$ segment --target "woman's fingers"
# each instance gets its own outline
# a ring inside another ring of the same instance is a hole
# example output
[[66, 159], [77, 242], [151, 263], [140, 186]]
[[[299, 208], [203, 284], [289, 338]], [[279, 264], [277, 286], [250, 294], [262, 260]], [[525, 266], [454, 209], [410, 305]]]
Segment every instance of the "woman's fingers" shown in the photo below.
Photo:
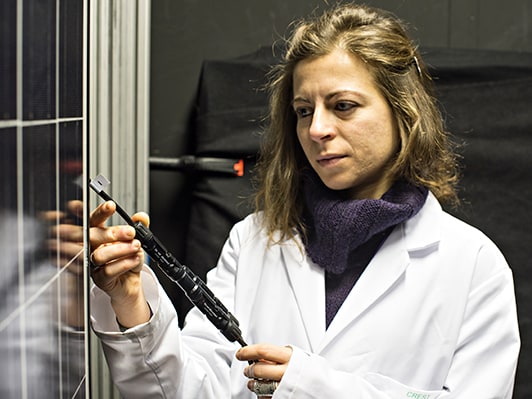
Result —
[[127, 302], [129, 297], [138, 297], [141, 287], [139, 279], [140, 270], [137, 270], [141, 264], [141, 255], [133, 255], [133, 256], [120, 259], [106, 264], [101, 267], [93, 269], [91, 275], [94, 283], [111, 297], [115, 301], [125, 300]]
[[111, 283], [115, 280], [122, 275], [134, 270], [139, 267], [141, 257], [138, 253], [133, 255], [114, 260], [94, 269], [92, 273], [92, 276], [96, 283], [106, 281], [107, 283]]
[[[252, 363], [244, 369], [244, 373], [248, 378], [253, 379], [280, 381], [285, 372], [292, 354], [292, 348], [285, 346], [281, 346], [266, 344], [258, 344], [244, 347], [239, 350], [236, 354], [237, 359], [251, 361]], [[248, 386], [252, 386], [252, 380]]]
[[83, 227], [78, 225], [70, 224], [58, 224], [60, 225], [55, 225], [50, 228], [50, 237], [61, 240], [63, 242], [65, 241], [81, 243], [83, 242]]
[[[90, 236], [91, 248], [96, 248], [101, 245], [116, 241], [129, 241], [134, 239], [136, 233], [134, 228], [128, 225], [124, 225], [105, 227], [106, 222], [114, 213], [116, 209], [116, 204], [112, 201], [106, 201], [91, 212], [90, 219]], [[145, 212], [140, 212], [132, 215], [132, 220], [136, 222], [140, 221], [144, 226], [149, 226], [150, 218]]]
[[116, 209], [116, 204], [112, 201], [106, 201], [94, 209], [90, 214], [89, 220], [90, 222], [90, 227], [103, 227], [105, 223], [114, 213]]
[[150, 220], [149, 215], [143, 212], [139, 212], [135, 214], [130, 218], [135, 222], [139, 222], [140, 221], [144, 226], [149, 227], [150, 223]]
[[238, 350], [236, 354], [237, 359], [242, 360], [255, 361], [260, 360], [275, 363], [286, 363], [289, 361], [292, 354], [292, 349], [288, 346], [280, 346], [268, 344], [256, 344], [243, 347]]
[[83, 217], [83, 202], [79, 200], [72, 200], [67, 202], [67, 210], [68, 208], [69, 212], [78, 217], [81, 218]]
[[91, 253], [91, 261], [95, 267], [102, 266], [108, 263], [117, 261], [124, 258], [129, 258], [139, 256], [142, 252], [140, 243], [138, 240], [124, 241], [116, 241], [116, 240], [110, 243], [106, 243], [99, 246]]
[[[94, 280], [100, 288], [105, 287], [106, 291], [116, 289], [115, 285], [119, 283], [118, 278], [122, 279], [122, 275], [128, 272], [140, 272], [143, 263], [144, 253], [141, 247], [141, 243], [135, 238], [136, 232], [134, 227], [127, 225], [118, 225], [106, 227], [106, 223], [116, 210], [116, 204], [112, 201], [106, 201], [98, 206], [91, 212], [90, 219], [90, 228], [89, 232], [91, 252], [90, 258], [93, 268], [92, 275]], [[132, 220], [136, 222], [140, 222], [145, 225], [149, 225], [149, 217], [146, 213], [140, 212], [132, 216]], [[122, 281], [125, 282], [129, 277]]]
[[119, 241], [132, 241], [134, 238], [136, 233], [134, 228], [127, 225], [121, 226], [112, 226], [107, 228], [97, 227], [91, 227], [89, 231], [91, 248], [95, 249], [102, 245], [108, 244]]
[[280, 381], [285, 373], [288, 364], [275, 364], [262, 362], [258, 361], [248, 366], [244, 369], [244, 375], [250, 379], [267, 380]]

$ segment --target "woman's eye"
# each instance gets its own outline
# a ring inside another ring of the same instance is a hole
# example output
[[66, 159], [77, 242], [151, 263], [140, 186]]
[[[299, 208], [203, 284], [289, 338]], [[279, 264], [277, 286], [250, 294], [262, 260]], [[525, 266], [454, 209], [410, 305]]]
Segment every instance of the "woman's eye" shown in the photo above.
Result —
[[295, 112], [298, 117], [299, 118], [303, 118], [312, 114], [312, 109], [308, 107], [297, 107], [295, 110]]
[[358, 105], [352, 102], [339, 102], [335, 104], [335, 109], [339, 111], [348, 111], [356, 107]]

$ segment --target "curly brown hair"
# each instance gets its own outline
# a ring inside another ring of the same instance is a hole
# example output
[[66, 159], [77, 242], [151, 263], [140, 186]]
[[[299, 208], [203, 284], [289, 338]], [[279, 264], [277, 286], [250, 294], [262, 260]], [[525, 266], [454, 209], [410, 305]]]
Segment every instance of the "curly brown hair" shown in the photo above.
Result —
[[439, 200], [445, 203], [458, 204], [456, 185], [458, 181], [458, 170], [457, 157], [448, 133], [444, 129], [443, 119], [433, 94], [433, 84], [415, 44], [408, 36], [405, 24], [390, 12], [362, 5], [343, 4], [330, 9], [320, 16], [295, 22], [292, 34], [286, 44], [286, 52], [281, 62], [272, 69], [268, 86], [270, 102], [270, 110], [256, 171], [258, 184], [255, 199], [256, 210], [263, 212], [265, 226], [271, 239], [275, 231], [280, 231], [281, 239], [294, 237], [296, 229], [303, 230], [302, 215], [304, 201], [302, 193], [302, 172], [309, 167], [296, 135], [296, 119], [291, 104], [293, 98], [292, 77], [295, 66], [301, 60], [326, 55], [338, 48], [345, 50], [358, 57], [366, 64], [376, 84], [390, 105], [399, 130], [401, 146], [392, 169], [394, 179], [404, 179], [416, 185], [423, 185], [430, 189]]

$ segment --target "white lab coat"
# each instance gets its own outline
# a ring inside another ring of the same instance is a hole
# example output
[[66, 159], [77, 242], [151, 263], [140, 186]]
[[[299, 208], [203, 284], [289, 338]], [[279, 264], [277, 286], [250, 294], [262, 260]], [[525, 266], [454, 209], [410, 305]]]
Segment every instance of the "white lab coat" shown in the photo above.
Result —
[[[512, 274], [502, 254], [486, 236], [444, 212], [431, 193], [426, 203], [416, 216], [395, 228], [359, 279], [327, 330], [325, 326], [325, 287], [323, 270], [311, 261], [294, 240], [269, 247], [265, 234], [259, 227], [259, 215], [250, 215], [232, 229], [217, 266], [208, 276], [208, 285], [239, 320], [246, 342], [291, 345], [294, 350], [289, 366], [273, 398], [336, 398], [411, 398], [420, 399], [453, 398], [511, 398], [520, 343]], [[179, 330], [174, 308], [147, 268], [143, 279], [148, 299], [155, 313], [151, 321], [120, 334], [106, 295], [96, 288], [92, 292], [92, 324], [102, 342], [115, 381], [125, 398], [256, 398], [247, 389], [243, 369], [246, 363], [235, 360], [236, 344], [230, 343], [196, 310], [189, 312], [183, 332]]]

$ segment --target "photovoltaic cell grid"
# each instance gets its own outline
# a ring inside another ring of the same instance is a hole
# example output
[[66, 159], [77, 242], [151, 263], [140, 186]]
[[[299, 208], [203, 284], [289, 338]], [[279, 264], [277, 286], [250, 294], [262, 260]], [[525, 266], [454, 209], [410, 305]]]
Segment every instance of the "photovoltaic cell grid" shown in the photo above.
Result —
[[82, 222], [82, 191], [77, 182], [83, 178], [83, 129], [85, 116], [83, 111], [84, 41], [84, 0], [3, 0], [0, 4], [0, 251], [0, 380], [0, 398], [85, 398], [85, 340], [86, 336], [84, 292]]

